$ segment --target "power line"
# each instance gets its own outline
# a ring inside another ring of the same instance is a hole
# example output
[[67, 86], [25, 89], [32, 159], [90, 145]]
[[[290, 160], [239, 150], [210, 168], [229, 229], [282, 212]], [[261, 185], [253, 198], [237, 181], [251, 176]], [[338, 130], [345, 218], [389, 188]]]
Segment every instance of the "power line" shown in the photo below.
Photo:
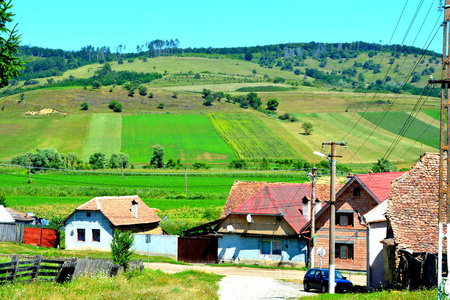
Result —
[[[353, 155], [347, 162], [351, 160], [356, 153], [359, 152], [368, 140], [373, 134], [375, 130], [387, 114], [387, 113], [391, 108], [395, 102], [398, 97], [398, 93], [392, 102], [384, 112], [377, 123], [372, 126], [373, 128], [370, 134], [358, 149]], [[425, 54], [428, 48], [434, 39], [439, 29], [438, 27], [437, 29], [426, 48], [424, 48], [422, 54], [413, 67], [406, 79], [402, 87], [402, 90], [406, 84], [406, 83], [412, 75], [414, 71]], [[432, 33], [431, 31], [430, 35], [430, 37]]]

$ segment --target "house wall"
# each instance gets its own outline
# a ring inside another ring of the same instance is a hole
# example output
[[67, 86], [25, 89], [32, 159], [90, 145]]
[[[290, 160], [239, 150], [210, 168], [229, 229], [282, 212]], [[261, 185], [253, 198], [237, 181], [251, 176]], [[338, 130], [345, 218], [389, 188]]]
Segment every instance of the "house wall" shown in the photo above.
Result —
[[149, 253], [153, 256], [166, 256], [177, 260], [178, 235], [150, 235], [150, 243], [147, 243], [146, 238], [147, 234], [135, 234], [135, 240], [133, 246], [136, 253], [146, 255]]
[[[361, 186], [359, 196], [353, 196], [353, 186], [360, 186], [356, 180], [336, 199], [336, 213], [343, 212], [353, 212], [353, 226], [335, 226], [335, 241], [338, 243], [353, 245], [353, 259], [335, 259], [335, 269], [361, 271], [366, 271], [366, 259], [367, 255], [366, 236], [366, 227], [360, 224], [357, 212], [362, 216], [378, 204]], [[330, 212], [327, 208], [316, 220], [316, 240], [315, 249], [321, 247], [325, 248], [326, 253], [322, 260], [322, 267], [328, 268], [329, 258], [329, 224]], [[315, 250], [315, 265], [319, 266], [320, 262], [320, 258]]]
[[216, 229], [218, 233], [228, 234], [230, 232], [227, 228], [228, 225], [232, 225], [234, 227], [233, 234], [250, 234], [282, 236], [297, 235], [294, 230], [290, 227], [286, 221], [282, 218], [274, 216], [256, 215], [252, 215], [253, 221], [252, 223], [249, 223], [246, 218], [246, 215], [235, 215], [231, 214], [221, 223], [220, 223]]
[[383, 249], [383, 244], [380, 242], [386, 237], [387, 225], [387, 221], [383, 221], [385, 222], [373, 223], [370, 224], [369, 242], [370, 266], [370, 279], [372, 288], [377, 289], [385, 285], [385, 271], [388, 267], [387, 266], [388, 263], [387, 258]]
[[[307, 251], [307, 244], [305, 240], [301, 240], [297, 238], [263, 237], [245, 237], [235, 234], [224, 234], [222, 239], [218, 239], [218, 261], [226, 263], [241, 263], [265, 265], [288, 265], [300, 267], [306, 265]], [[282, 241], [282, 255], [265, 255], [261, 254], [261, 245], [262, 241]]]
[[[90, 211], [91, 217], [87, 216], [88, 211], [77, 211], [65, 221], [65, 245], [66, 249], [102, 250], [109, 250], [111, 241], [112, 240], [113, 230], [111, 227], [111, 223], [107, 220], [101, 212], [95, 211]], [[92, 239], [92, 229], [100, 229], [100, 242], [94, 242]], [[85, 242], [79, 241], [77, 239], [77, 229], [85, 229]]]

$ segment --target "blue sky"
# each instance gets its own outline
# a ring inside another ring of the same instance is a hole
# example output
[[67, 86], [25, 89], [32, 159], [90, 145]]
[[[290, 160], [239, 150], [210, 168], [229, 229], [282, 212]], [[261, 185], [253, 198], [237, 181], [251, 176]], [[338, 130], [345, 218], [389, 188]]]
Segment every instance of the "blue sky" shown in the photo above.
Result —
[[[201, 1], [173, 0], [169, 1], [137, 0], [120, 1], [114, 0], [79, 0], [75, 1], [63, 0], [13, 0], [14, 22], [18, 23], [18, 29], [22, 37], [22, 45], [28, 45], [69, 50], [78, 50], [87, 45], [98, 47], [107, 46], [114, 50], [118, 44], [126, 45], [126, 52], [136, 51], [136, 46], [155, 39], [180, 39], [180, 47], [222, 47], [251, 46], [295, 42], [345, 42], [362, 41], [388, 44], [391, 38], [404, 6], [408, 2], [405, 10], [391, 44], [401, 44], [421, 0], [381, 0], [377, 1], [359, 0], [324, 1], [287, 0], [277, 1], [253, 0]], [[442, 15], [437, 10], [439, 0], [426, 0], [423, 4], [403, 44], [424, 48], [427, 38], [436, 31], [442, 21]], [[430, 47], [432, 51], [442, 52], [442, 33], [439, 31]], [[418, 31], [424, 21], [423, 29]]]

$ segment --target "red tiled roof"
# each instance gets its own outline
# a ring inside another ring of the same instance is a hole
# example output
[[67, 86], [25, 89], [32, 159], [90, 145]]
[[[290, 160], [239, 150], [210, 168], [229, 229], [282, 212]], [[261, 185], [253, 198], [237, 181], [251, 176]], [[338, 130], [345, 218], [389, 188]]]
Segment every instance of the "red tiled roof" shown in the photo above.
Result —
[[381, 202], [387, 199], [389, 196], [392, 181], [403, 175], [406, 172], [386, 172], [382, 173], [361, 174], [355, 175], [362, 185], [370, 193]]
[[301, 211], [303, 207], [302, 199], [305, 197], [310, 198], [311, 194], [310, 184], [293, 184], [289, 185], [267, 186], [261, 191], [249, 199], [236, 209], [231, 212], [234, 214], [252, 214], [275, 215], [282, 215], [288, 224], [294, 229], [297, 234], [300, 234], [300, 231], [307, 222]]
[[[262, 182], [240, 181], [236, 180], [233, 185], [231, 189], [228, 197], [222, 212], [221, 218], [225, 217], [232, 211], [237, 208], [250, 198], [262, 190], [267, 186], [275, 186], [282, 185], [286, 186], [293, 185], [299, 185], [298, 183], [294, 183], [274, 182], [270, 183], [266, 182]], [[329, 199], [330, 190], [330, 186], [327, 184], [316, 184], [316, 198], [323, 202], [327, 199]], [[337, 183], [336, 188], [337, 189], [341, 188], [343, 185]]]
[[[96, 197], [77, 208], [76, 210], [91, 211], [99, 211], [115, 226], [145, 224], [157, 222], [162, 220], [156, 215], [154, 211], [147, 206], [137, 195], [132, 196], [122, 196], [118, 197], [114, 196]], [[137, 216], [134, 216], [131, 210], [133, 201], [137, 202]]]
[[[438, 234], [438, 220], [439, 176], [439, 154], [432, 154], [428, 153], [423, 156], [407, 173], [393, 182], [386, 212], [386, 217], [390, 223], [392, 228], [395, 242], [398, 246], [410, 249], [417, 253], [426, 252], [437, 253]], [[443, 223], [446, 223], [445, 212], [443, 215]], [[446, 175], [446, 168], [444, 168], [444, 179]], [[444, 250], [446, 243], [444, 240]]]

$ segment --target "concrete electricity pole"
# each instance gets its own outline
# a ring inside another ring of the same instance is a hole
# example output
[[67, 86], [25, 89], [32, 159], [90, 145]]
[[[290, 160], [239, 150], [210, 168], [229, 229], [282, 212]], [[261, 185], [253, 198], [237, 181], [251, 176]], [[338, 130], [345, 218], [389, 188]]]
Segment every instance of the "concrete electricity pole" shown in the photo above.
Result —
[[[450, 118], [449, 114], [450, 102], [450, 95], [449, 91], [450, 85], [450, 75], [448, 65], [450, 64], [449, 49], [449, 33], [450, 11], [450, 0], [445, 0], [444, 10], [443, 35], [443, 51], [441, 80], [434, 80], [430, 76], [429, 84], [441, 84], [441, 98], [440, 121], [440, 147], [439, 170], [439, 191], [438, 214], [438, 279], [438, 299], [442, 299], [443, 281], [442, 273], [443, 247], [444, 234], [443, 227], [443, 217], [447, 209], [447, 236], [450, 232], [450, 201], [450, 190], [447, 183], [450, 182], [450, 161], [448, 156], [449, 148], [448, 143], [450, 140]], [[447, 280], [445, 284], [445, 293], [448, 293], [448, 287], [449, 281]], [[450, 253], [450, 244], [447, 240], [447, 253]], [[450, 255], [447, 255], [447, 265], [450, 265]], [[444, 168], [447, 168], [446, 179], [444, 176]], [[447, 114], [447, 123], [444, 121]], [[445, 131], [447, 131], [447, 139], [446, 137]]]

